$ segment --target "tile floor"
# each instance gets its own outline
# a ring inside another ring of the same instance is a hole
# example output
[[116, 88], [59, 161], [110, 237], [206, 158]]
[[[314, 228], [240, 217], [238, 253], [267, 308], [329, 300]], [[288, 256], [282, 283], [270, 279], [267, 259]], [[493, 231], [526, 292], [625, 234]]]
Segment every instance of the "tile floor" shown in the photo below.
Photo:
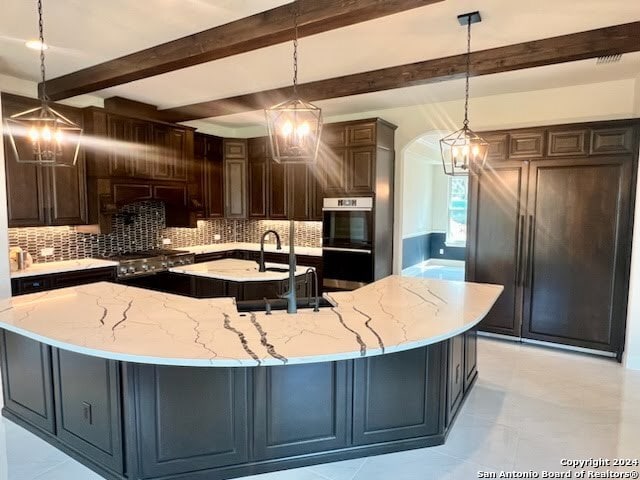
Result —
[[[626, 370], [612, 360], [532, 346], [481, 338], [479, 342], [479, 378], [460, 414], [445, 445], [249, 477], [243, 480], [421, 480], [476, 479], [479, 471], [517, 470], [522, 471], [561, 470], [560, 459], [613, 458], [640, 458], [640, 373]], [[101, 478], [31, 434], [3, 418], [0, 422], [0, 480], [96, 480]]]

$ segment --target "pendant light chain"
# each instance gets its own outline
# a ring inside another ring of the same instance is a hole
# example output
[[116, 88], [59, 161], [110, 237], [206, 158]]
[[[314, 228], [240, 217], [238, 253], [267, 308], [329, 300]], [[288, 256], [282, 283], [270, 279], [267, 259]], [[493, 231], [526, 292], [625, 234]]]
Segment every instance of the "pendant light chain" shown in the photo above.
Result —
[[42, 0], [38, 0], [38, 6], [39, 28], [40, 52], [40, 66], [42, 82], [41, 85], [40, 97], [43, 104], [49, 101], [49, 98], [46, 92], [46, 78], [45, 59], [45, 55], [44, 51], [45, 49], [44, 34], [43, 11]]
[[469, 14], [467, 21], [467, 45], [466, 68], [466, 75], [465, 98], [465, 115], [463, 123], [464, 127], [468, 127], [469, 122], [468, 117], [469, 95], [470, 73], [471, 59], [470, 54], [471, 56], [471, 17]]
[[294, 48], [293, 57], [293, 86], [294, 96], [298, 97], [297, 92], [298, 68], [298, 25], [299, 5], [297, 1], [296, 3], [294, 14], [294, 39], [293, 44]]

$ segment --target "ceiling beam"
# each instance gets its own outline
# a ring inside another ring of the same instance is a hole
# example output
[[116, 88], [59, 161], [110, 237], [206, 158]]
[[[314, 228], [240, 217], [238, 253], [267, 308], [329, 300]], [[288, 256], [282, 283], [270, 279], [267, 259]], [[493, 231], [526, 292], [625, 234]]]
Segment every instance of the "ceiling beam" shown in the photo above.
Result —
[[[471, 54], [471, 76], [479, 76], [588, 59], [608, 55], [640, 51], [640, 21], [599, 29], [478, 51]], [[463, 77], [466, 69], [466, 54], [452, 56], [312, 82], [298, 85], [299, 94], [308, 102], [428, 84]], [[159, 111], [164, 119], [171, 122], [179, 122], [258, 110], [287, 99], [293, 94], [291, 86], [198, 103]]]
[[62, 76], [47, 81], [47, 92], [50, 98], [55, 101], [158, 75], [180, 69], [293, 40], [294, 34], [293, 21], [295, 9], [298, 10], [299, 37], [308, 36], [355, 24], [443, 1], [438, 0], [298, 0], [290, 3], [194, 34], [146, 49]]

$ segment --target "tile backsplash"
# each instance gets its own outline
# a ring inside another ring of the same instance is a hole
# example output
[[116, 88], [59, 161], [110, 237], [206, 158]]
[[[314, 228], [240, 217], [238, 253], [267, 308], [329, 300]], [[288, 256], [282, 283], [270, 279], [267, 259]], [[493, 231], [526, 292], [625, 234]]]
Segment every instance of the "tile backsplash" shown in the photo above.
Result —
[[[259, 243], [261, 234], [266, 230], [273, 229], [279, 233], [284, 245], [288, 244], [289, 221], [215, 219], [198, 221], [198, 228], [165, 228], [165, 218], [164, 205], [158, 202], [141, 202], [124, 207], [114, 218], [113, 232], [105, 235], [79, 232], [76, 226], [9, 228], [9, 246], [21, 246], [32, 255], [35, 262], [47, 262], [95, 257], [108, 257], [119, 253], [162, 248], [162, 238], [171, 238], [172, 244], [167, 248], [178, 248], [194, 245], [235, 242]], [[322, 227], [321, 222], [296, 222], [296, 246], [321, 247]], [[45, 257], [39, 256], [42, 248], [53, 248], [54, 255]], [[275, 243], [273, 236], [268, 236], [266, 243]], [[214, 235], [220, 235], [220, 240], [214, 240]]]

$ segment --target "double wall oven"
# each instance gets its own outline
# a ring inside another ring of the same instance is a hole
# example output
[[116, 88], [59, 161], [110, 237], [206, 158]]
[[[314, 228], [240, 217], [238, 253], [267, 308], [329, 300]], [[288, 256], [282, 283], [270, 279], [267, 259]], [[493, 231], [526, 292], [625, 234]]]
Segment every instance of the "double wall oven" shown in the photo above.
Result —
[[374, 230], [373, 197], [352, 197], [350, 198], [325, 198], [323, 204], [323, 264], [324, 286], [325, 290], [351, 290], [373, 281], [373, 240]]

